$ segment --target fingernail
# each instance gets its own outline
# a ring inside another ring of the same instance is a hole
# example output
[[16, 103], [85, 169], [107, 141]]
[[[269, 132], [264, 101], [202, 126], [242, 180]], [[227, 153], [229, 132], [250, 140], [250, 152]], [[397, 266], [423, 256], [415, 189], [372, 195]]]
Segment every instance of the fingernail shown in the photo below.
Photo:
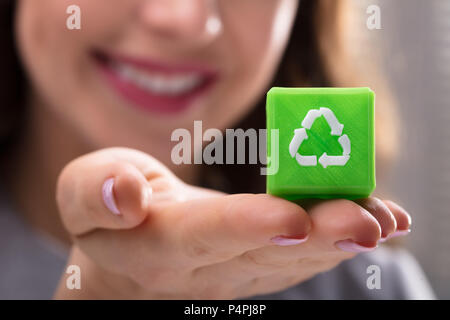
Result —
[[300, 244], [305, 242], [308, 240], [308, 236], [301, 236], [297, 237], [289, 236], [290, 237], [282, 236], [276, 236], [270, 239], [270, 240], [274, 243], [280, 246], [287, 246]]
[[152, 198], [153, 191], [151, 187], [149, 185], [146, 189], [145, 187], [144, 200], [145, 206], [148, 206], [150, 202], [150, 201]]
[[395, 237], [408, 235], [411, 231], [410, 229], [406, 230], [398, 230], [388, 235], [387, 237], [383, 238], [380, 239], [379, 242], [383, 242], [387, 241], [387, 240]]
[[[389, 199], [389, 203], [393, 206], [397, 208], [398, 210], [403, 212], [407, 218], [408, 220], [407, 225], [411, 227], [412, 221], [410, 214], [401, 206], [395, 202], [394, 202], [390, 200]], [[405, 231], [407, 230], [402, 230]]]
[[389, 234], [388, 236], [380, 238], [379, 241], [381, 243], [382, 243], [388, 240], [389, 238]]
[[108, 178], [104, 183], [102, 188], [102, 192], [103, 200], [105, 205], [112, 213], [116, 215], [120, 215], [121, 214], [116, 204], [113, 191], [114, 182], [114, 178]]
[[373, 247], [368, 247], [362, 246], [358, 244], [352, 240], [348, 239], [349, 240], [345, 240], [339, 241], [335, 243], [336, 247], [337, 247], [343, 251], [350, 252], [354, 252], [358, 253], [363, 252], [368, 252], [373, 250], [377, 248], [377, 246]]

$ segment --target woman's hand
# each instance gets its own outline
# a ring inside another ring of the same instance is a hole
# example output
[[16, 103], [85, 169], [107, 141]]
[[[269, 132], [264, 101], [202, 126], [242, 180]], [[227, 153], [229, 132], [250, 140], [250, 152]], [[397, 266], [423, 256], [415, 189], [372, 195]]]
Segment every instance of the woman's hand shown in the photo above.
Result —
[[410, 216], [401, 208], [392, 202], [370, 198], [358, 201], [338, 200], [322, 201], [309, 205], [307, 210], [291, 202], [265, 194], [243, 194], [229, 195], [188, 185], [182, 182], [158, 161], [144, 153], [124, 148], [111, 148], [85, 155], [68, 164], [61, 174], [58, 182], [57, 201], [64, 224], [74, 239], [74, 245], [69, 263], [81, 266], [82, 290], [67, 290], [64, 276], [55, 298], [184, 299], [232, 299], [278, 291], [310, 278], [318, 273], [331, 269], [343, 260], [351, 258], [358, 252], [368, 251], [376, 247], [379, 240], [399, 230], [409, 230]]

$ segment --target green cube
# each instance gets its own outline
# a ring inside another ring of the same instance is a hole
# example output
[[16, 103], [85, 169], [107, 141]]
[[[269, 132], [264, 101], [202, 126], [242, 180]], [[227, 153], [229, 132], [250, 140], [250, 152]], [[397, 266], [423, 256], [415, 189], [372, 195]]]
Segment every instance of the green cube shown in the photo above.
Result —
[[[270, 167], [277, 168], [272, 174], [267, 174], [267, 193], [291, 200], [306, 198], [320, 198], [324, 199], [337, 198], [355, 199], [369, 196], [375, 188], [374, 93], [368, 88], [283, 88], [275, 87], [268, 92], [266, 109], [267, 117], [267, 154]], [[276, 131], [278, 135], [278, 146], [272, 144], [274, 139]]]

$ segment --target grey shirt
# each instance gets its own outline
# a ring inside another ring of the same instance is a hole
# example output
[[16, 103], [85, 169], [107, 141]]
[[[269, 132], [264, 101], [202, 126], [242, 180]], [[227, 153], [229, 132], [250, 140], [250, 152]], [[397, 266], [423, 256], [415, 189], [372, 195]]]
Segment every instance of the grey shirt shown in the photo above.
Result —
[[[276, 293], [251, 297], [248, 299], [435, 299], [434, 295], [423, 272], [414, 258], [405, 250], [382, 247], [370, 253], [360, 254], [353, 259], [342, 263], [332, 270], [318, 275], [309, 280], [282, 291]], [[35, 232], [12, 210], [4, 196], [0, 194], [0, 299], [51, 299], [61, 276], [65, 269], [65, 265], [68, 254], [65, 248], [59, 247], [57, 242]], [[369, 289], [367, 285], [367, 279], [372, 275], [367, 272], [368, 267], [374, 265], [379, 267], [381, 278], [380, 289]]]

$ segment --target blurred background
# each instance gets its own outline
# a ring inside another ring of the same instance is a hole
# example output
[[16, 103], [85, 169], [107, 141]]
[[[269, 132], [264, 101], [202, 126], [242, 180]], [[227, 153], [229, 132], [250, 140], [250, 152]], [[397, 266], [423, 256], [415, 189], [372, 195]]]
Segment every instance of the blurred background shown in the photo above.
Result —
[[[389, 173], [387, 187], [390, 194], [411, 213], [413, 220], [412, 232], [404, 243], [422, 265], [433, 287], [438, 298], [450, 299], [450, 102], [448, 96], [450, 92], [450, 0], [350, 0], [357, 14], [349, 29], [350, 34], [348, 41], [354, 42], [353, 48], [355, 57], [370, 59], [381, 67], [397, 102], [401, 126], [400, 130], [399, 157]], [[381, 11], [381, 29], [369, 30], [366, 25], [367, 19], [370, 15], [366, 11], [369, 5], [378, 5]]]
[[[399, 127], [400, 139], [396, 148], [398, 156], [382, 183], [378, 183], [377, 190], [389, 195], [408, 210], [413, 217], [412, 233], [405, 238], [404, 244], [418, 260], [425, 272], [438, 298], [443, 299], [450, 299], [450, 101], [449, 97], [450, 91], [450, 0], [347, 0], [354, 14], [346, 16], [345, 39], [352, 63], [362, 68], [368, 86], [379, 81], [379, 75], [372, 71], [379, 70], [392, 94], [396, 103], [401, 124]], [[366, 21], [373, 13], [366, 10], [373, 5], [380, 9], [380, 29], [369, 29]]]

